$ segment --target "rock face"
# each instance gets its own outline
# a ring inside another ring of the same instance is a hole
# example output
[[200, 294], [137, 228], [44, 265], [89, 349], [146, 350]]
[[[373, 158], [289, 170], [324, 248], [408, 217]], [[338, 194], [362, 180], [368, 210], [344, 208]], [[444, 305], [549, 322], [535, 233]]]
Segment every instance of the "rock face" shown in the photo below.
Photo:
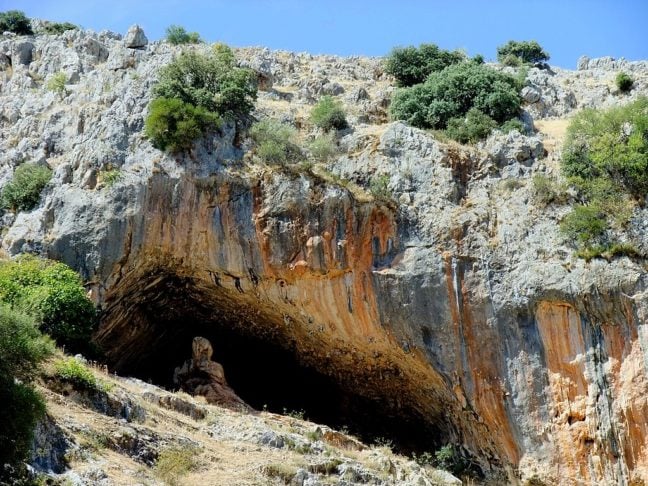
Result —
[[[143, 121], [157, 70], [171, 59], [177, 48], [158, 42], [133, 51], [115, 35], [77, 31], [34, 39], [30, 60], [16, 37], [0, 40], [0, 53], [13, 59], [0, 84], [0, 186], [24, 159], [49, 164], [56, 172], [37, 209], [4, 218], [2, 247], [10, 254], [33, 250], [64, 261], [82, 273], [93, 297], [104, 311], [97, 339], [118, 371], [136, 370], [173, 349], [180, 332], [206, 336], [218, 326], [276, 343], [343, 387], [427, 428], [431, 449], [453, 442], [488, 476], [525, 480], [536, 476], [551, 484], [623, 484], [648, 479], [648, 279], [644, 263], [626, 259], [585, 261], [577, 259], [556, 226], [568, 206], [537, 207], [533, 200], [530, 176], [555, 171], [556, 157], [542, 148], [542, 137], [496, 134], [476, 149], [442, 144], [428, 133], [400, 123], [383, 123], [392, 88], [377, 59], [347, 58], [244, 49], [236, 53], [245, 64], [259, 67], [267, 90], [260, 92], [256, 116], [272, 116], [306, 128], [308, 108], [324, 92], [336, 93], [345, 101], [352, 129], [339, 135], [342, 153], [325, 169], [352, 184], [338, 185], [319, 177], [255, 165], [244, 155], [247, 147], [231, 125], [201, 141], [185, 156], [170, 156], [157, 151], [142, 136]], [[525, 116], [537, 119], [567, 115], [577, 108], [619, 104], [648, 92], [646, 63], [630, 64], [635, 82], [631, 95], [618, 95], [611, 86], [618, 66], [590, 59], [577, 71], [531, 69], [527, 81]], [[638, 208], [628, 231], [639, 248], [648, 252], [647, 210]], [[61, 70], [69, 74], [71, 92], [62, 101], [38, 82]], [[375, 202], [367, 190], [373, 177], [386, 176], [393, 201]], [[117, 169], [121, 175], [115, 185], [104, 184], [103, 173]], [[200, 358], [215, 378], [213, 362]]]
[[209, 403], [216, 404], [239, 410], [250, 409], [236, 394], [227, 383], [222, 365], [212, 360], [213, 350], [210, 341], [201, 337], [194, 337], [192, 345], [192, 359], [186, 362], [182, 366], [175, 369], [174, 374], [174, 383], [180, 386], [182, 390], [194, 395], [204, 396]]

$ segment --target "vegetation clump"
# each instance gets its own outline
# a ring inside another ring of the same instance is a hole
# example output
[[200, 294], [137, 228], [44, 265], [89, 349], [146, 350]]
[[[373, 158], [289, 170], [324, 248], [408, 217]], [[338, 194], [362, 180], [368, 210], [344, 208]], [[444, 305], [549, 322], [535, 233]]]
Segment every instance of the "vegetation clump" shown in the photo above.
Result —
[[216, 44], [210, 54], [205, 55], [194, 52], [184, 52], [168, 65], [161, 69], [158, 81], [154, 89], [154, 98], [149, 107], [149, 114], [145, 123], [145, 134], [149, 137], [156, 148], [173, 152], [188, 150], [199, 137], [209, 130], [219, 128], [222, 119], [239, 122], [247, 118], [254, 105], [256, 94], [255, 76], [251, 70], [237, 67], [234, 55], [230, 48], [221, 44]]
[[58, 72], [51, 77], [48, 81], [46, 86], [48, 90], [53, 92], [59, 95], [59, 97], [63, 98], [67, 92], [65, 87], [68, 80], [66, 74], [63, 72]]
[[80, 360], [74, 357], [64, 359], [60, 360], [55, 363], [55, 376], [60, 380], [71, 384], [75, 389], [80, 390], [93, 391], [97, 389], [99, 385], [95, 376]]
[[197, 44], [202, 42], [199, 33], [195, 32], [187, 32], [184, 27], [177, 25], [170, 25], [166, 30], [166, 41], [173, 45], [190, 44]]
[[648, 98], [643, 97], [630, 104], [605, 110], [586, 109], [577, 114], [572, 120], [568, 128], [563, 150], [562, 171], [568, 181], [578, 192], [580, 203], [565, 218], [561, 224], [561, 229], [565, 236], [575, 241], [580, 255], [592, 257], [608, 253], [616, 245], [615, 254], [630, 254], [627, 248], [621, 248], [619, 243], [610, 238], [610, 228], [622, 229], [629, 221], [635, 204], [645, 204], [645, 198], [648, 191]]
[[55, 35], [61, 34], [69, 30], [78, 30], [78, 26], [69, 22], [45, 22], [41, 30], [46, 34]]
[[32, 29], [30, 19], [26, 16], [24, 12], [17, 10], [9, 10], [11, 11], [0, 12], [0, 33], [5, 32], [11, 32], [20, 35], [31, 35], [34, 33]]
[[497, 58], [499, 62], [505, 65], [511, 65], [517, 61], [517, 65], [524, 64], [536, 64], [548, 61], [550, 58], [549, 54], [534, 40], [530, 41], [519, 41], [509, 40], [506, 44], [502, 45], [497, 48]]
[[337, 155], [339, 150], [336, 143], [335, 135], [332, 133], [327, 133], [315, 138], [309, 145], [309, 149], [312, 157], [319, 162], [326, 162], [328, 161]]
[[33, 209], [39, 202], [41, 192], [50, 180], [52, 176], [52, 172], [48, 167], [32, 163], [24, 163], [17, 167], [10, 182], [6, 184], [0, 197], [2, 207], [16, 211]]
[[9, 468], [0, 467], [0, 483], [5, 484], [4, 481], [13, 480], [24, 473], [22, 463], [27, 459], [30, 452], [34, 427], [45, 411], [44, 401], [29, 383], [35, 378], [41, 362], [53, 352], [53, 346], [51, 340], [41, 334], [33, 318], [4, 304], [0, 304], [0, 404], [0, 465], [9, 465]]
[[253, 124], [250, 130], [250, 136], [257, 146], [256, 151], [257, 155], [265, 162], [269, 164], [273, 164], [284, 165], [298, 162], [302, 156], [302, 152], [296, 141], [297, 133], [295, 129], [291, 126], [272, 119], [266, 119]]
[[77, 273], [65, 264], [28, 255], [24, 255], [14, 260], [0, 263], [0, 301], [34, 318], [39, 325], [41, 331], [46, 333], [56, 340], [59, 345], [64, 345], [73, 350], [87, 350], [89, 339], [96, 322], [96, 313], [94, 305], [88, 298]]
[[330, 96], [326, 95], [321, 98], [311, 111], [310, 118], [313, 124], [326, 131], [334, 129], [338, 130], [346, 128], [348, 126], [344, 109], [339, 101]]
[[183, 447], [177, 446], [167, 448], [161, 451], [156, 461], [155, 470], [158, 477], [172, 486], [182, 484], [181, 478], [188, 473], [194, 470], [198, 467], [197, 455], [198, 451], [195, 447]]
[[518, 91], [519, 85], [514, 77], [497, 71], [485, 65], [472, 62], [463, 62], [449, 66], [440, 72], [432, 73], [424, 83], [397, 91], [393, 98], [390, 109], [392, 118], [406, 121], [410, 124], [421, 128], [446, 129], [451, 119], [457, 119], [450, 123], [450, 134], [465, 140], [474, 140], [478, 136], [484, 137], [491, 131], [486, 129], [514, 118], [517, 114], [521, 103], [521, 98]]
[[[460, 63], [466, 59], [465, 53], [458, 51], [451, 51], [440, 49], [436, 44], [422, 44], [417, 48], [413, 46], [405, 47], [398, 47], [393, 49], [386, 59], [385, 64], [385, 72], [395, 77], [398, 85], [402, 87], [414, 86], [412, 85], [423, 83], [431, 73], [441, 71], [450, 65]], [[483, 56], [480, 61], [483, 62]]]
[[616, 77], [615, 80], [616, 85], [619, 90], [624, 93], [629, 92], [632, 88], [634, 82], [632, 78], [627, 74], [623, 72], [619, 72]]

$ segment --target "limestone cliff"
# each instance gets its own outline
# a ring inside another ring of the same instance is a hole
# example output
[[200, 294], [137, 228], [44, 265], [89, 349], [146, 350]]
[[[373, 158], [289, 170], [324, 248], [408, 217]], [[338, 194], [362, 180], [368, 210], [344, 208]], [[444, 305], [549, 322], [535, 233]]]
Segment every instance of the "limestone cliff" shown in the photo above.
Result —
[[[200, 142], [185, 156], [169, 156], [153, 148], [141, 132], [156, 72], [178, 49], [158, 41], [135, 49], [111, 32], [68, 31], [64, 35], [0, 39], [0, 181], [6, 182], [17, 165], [26, 160], [48, 165], [56, 171], [36, 210], [3, 215], [2, 247], [10, 254], [31, 251], [64, 261], [80, 271], [104, 316], [96, 337], [116, 371], [154, 377], [165, 365], [171, 371], [185, 359], [165, 364], [178, 340], [224, 329], [266, 341], [291, 353], [300, 364], [332, 379], [346, 393], [378, 404], [385, 416], [400, 418], [425, 433], [431, 449], [447, 443], [457, 443], [486, 477], [522, 480], [536, 476], [551, 484], [625, 484], [648, 479], [648, 277], [644, 261], [625, 259], [584, 261], [576, 258], [556, 226], [569, 206], [538, 207], [532, 199], [531, 175], [557, 172], [563, 117], [584, 106], [611, 106], [648, 92], [648, 63], [582, 59], [578, 71], [531, 69], [526, 79], [524, 119], [542, 130], [534, 136], [496, 134], [473, 148], [439, 142], [432, 134], [387, 120], [386, 111], [393, 88], [378, 59], [332, 57], [254, 49], [238, 49], [239, 61], [257, 71], [261, 88], [256, 114], [274, 116], [308, 131], [307, 112], [320, 94], [332, 94], [344, 101], [352, 127], [340, 136], [341, 156], [313, 173], [296, 173], [254, 164], [246, 155], [249, 143], [230, 125]], [[648, 250], [647, 211], [637, 208], [627, 235], [644, 253]], [[388, 175], [393, 202], [376, 202], [367, 191], [372, 176]], [[632, 73], [636, 84], [630, 96], [614, 92], [613, 80], [619, 68]], [[46, 80], [61, 70], [70, 81], [63, 97], [45, 89]], [[119, 170], [117, 182], [107, 183], [106, 173]]]

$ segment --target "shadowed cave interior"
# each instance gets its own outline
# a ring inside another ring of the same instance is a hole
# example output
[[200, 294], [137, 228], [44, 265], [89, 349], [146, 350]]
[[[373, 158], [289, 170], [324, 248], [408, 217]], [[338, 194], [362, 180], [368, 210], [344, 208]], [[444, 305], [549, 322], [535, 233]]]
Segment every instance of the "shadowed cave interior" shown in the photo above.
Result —
[[[169, 276], [153, 286], [140, 284], [138, 289], [147, 288], [146, 295], [137, 295], [137, 304], [127, 303], [128, 297], [123, 297], [122, 304], [128, 307], [130, 337], [125, 339], [119, 335], [120, 326], [110, 326], [110, 314], [104, 320], [101, 344], [108, 352], [116, 371], [123, 376], [133, 376], [172, 390], [177, 388], [173, 382], [173, 370], [191, 358], [193, 337], [201, 336], [210, 340], [214, 350], [213, 359], [224, 367], [226, 379], [238, 396], [257, 410], [266, 410], [277, 413], [302, 412], [306, 419], [338, 429], [345, 428], [370, 444], [388, 439], [398, 451], [405, 453], [433, 451], [446, 443], [442, 427], [422, 418], [416, 410], [405, 403], [397, 407], [393, 405], [398, 399], [388, 396], [388, 391], [377, 385], [369, 397], [360, 395], [319, 370], [303, 364], [294, 342], [274, 334], [258, 331], [264, 315], [247, 324], [228, 297], [218, 305], [217, 299], [209, 298], [185, 280]], [[354, 373], [353, 369], [342, 373]]]

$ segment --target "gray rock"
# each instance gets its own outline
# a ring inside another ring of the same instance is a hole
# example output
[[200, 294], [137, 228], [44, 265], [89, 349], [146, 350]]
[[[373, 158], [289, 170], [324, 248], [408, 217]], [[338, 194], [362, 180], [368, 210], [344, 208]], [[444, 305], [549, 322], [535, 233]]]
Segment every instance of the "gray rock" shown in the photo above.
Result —
[[34, 48], [34, 44], [30, 41], [19, 41], [14, 44], [11, 58], [13, 66], [23, 65], [28, 66], [32, 61], [32, 55]]
[[521, 95], [524, 100], [528, 103], [535, 103], [540, 99], [541, 95], [540, 91], [536, 87], [526, 86], [521, 91]]
[[137, 49], [144, 48], [148, 44], [148, 40], [143, 30], [140, 26], [135, 24], [130, 27], [123, 41], [125, 47], [133, 49]]
[[584, 55], [580, 57], [579, 58], [577, 62], [577, 69], [580, 70], [584, 70], [588, 69], [590, 58]]

